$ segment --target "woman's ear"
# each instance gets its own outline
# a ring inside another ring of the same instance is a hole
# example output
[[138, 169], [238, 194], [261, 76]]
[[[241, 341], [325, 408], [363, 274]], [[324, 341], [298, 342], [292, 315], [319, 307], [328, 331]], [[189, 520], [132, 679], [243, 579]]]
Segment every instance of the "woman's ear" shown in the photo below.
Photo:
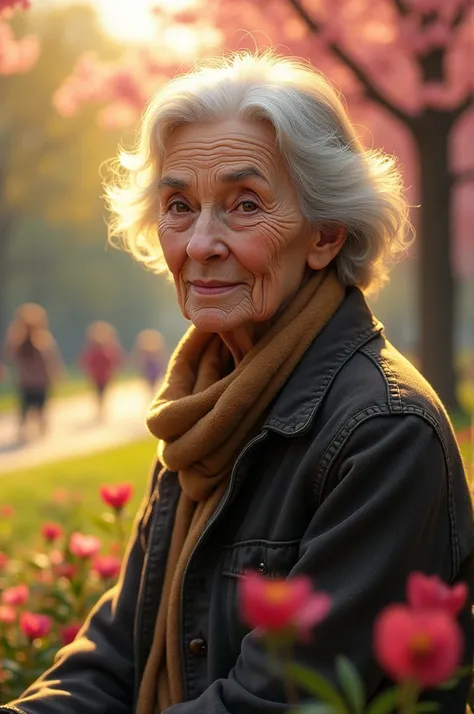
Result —
[[315, 230], [313, 235], [314, 239], [312, 241], [308, 252], [307, 261], [308, 266], [314, 270], [320, 270], [326, 267], [342, 249], [347, 236], [347, 231], [345, 227], [341, 226], [335, 226]]

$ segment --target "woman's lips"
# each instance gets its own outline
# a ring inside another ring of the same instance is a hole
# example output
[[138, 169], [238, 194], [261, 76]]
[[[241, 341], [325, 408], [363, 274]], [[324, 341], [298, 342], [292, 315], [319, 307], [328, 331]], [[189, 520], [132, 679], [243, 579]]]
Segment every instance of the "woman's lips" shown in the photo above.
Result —
[[216, 281], [206, 283], [200, 282], [190, 282], [191, 288], [196, 294], [202, 295], [216, 295], [226, 293], [231, 291], [237, 287], [241, 283], [220, 283]]

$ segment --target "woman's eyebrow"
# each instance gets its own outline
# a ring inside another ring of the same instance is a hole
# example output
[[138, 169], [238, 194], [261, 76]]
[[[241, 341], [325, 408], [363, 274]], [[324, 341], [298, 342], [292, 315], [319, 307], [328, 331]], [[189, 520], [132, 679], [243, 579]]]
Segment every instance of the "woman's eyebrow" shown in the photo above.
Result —
[[189, 184], [183, 180], [169, 175], [164, 175], [159, 182], [158, 187], [159, 191], [165, 187], [168, 187], [179, 190], [185, 190], [189, 189]]
[[257, 178], [263, 181], [268, 185], [270, 185], [267, 179], [263, 174], [257, 167], [253, 166], [248, 166], [241, 169], [237, 169], [233, 171], [227, 173], [221, 176], [221, 181], [228, 183], [236, 183], [244, 181], [249, 178]]

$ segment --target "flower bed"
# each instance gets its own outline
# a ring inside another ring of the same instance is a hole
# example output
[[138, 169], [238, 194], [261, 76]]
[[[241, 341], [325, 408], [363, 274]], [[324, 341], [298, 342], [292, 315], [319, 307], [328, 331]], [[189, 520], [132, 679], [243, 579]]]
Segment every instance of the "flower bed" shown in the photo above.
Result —
[[[53, 498], [60, 522], [73, 524], [70, 530], [56, 522], [44, 523], [39, 533], [32, 535], [31, 544], [20, 544], [15, 541], [15, 514], [10, 506], [2, 506], [0, 513], [0, 705], [19, 695], [40, 674], [50, 666], [58, 649], [74, 640], [87, 613], [103, 593], [115, 583], [119, 574], [131, 517], [125, 510], [132, 494], [132, 488], [128, 483], [115, 486], [105, 486], [100, 489], [100, 497], [108, 509], [100, 515], [87, 516], [82, 513], [80, 501], [65, 490], [58, 491]], [[100, 538], [86, 531], [91, 521], [102, 534]], [[83, 521], [84, 532], [76, 527], [79, 520]]]

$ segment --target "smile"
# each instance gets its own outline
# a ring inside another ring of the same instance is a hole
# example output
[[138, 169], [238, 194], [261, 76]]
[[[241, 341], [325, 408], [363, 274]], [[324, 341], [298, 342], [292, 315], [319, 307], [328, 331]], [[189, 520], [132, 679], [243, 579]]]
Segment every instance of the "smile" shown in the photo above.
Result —
[[207, 296], [216, 295], [227, 293], [235, 289], [241, 283], [235, 283], [231, 284], [225, 283], [220, 283], [216, 281], [206, 283], [202, 282], [190, 283], [190, 286], [193, 291], [194, 292], [199, 295], [203, 295]]

